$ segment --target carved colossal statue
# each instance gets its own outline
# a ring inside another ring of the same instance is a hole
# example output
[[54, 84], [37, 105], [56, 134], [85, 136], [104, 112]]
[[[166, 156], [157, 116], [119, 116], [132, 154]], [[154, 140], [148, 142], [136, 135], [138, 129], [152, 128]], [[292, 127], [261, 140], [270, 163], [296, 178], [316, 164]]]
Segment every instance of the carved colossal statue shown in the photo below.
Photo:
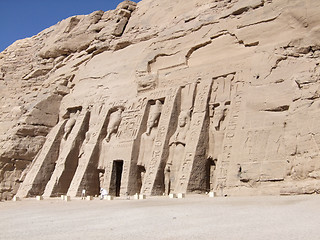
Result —
[[[179, 116], [178, 121], [178, 126], [175, 132], [170, 139], [169, 144], [169, 155], [167, 163], [165, 169], [169, 169], [170, 175], [170, 183], [166, 184], [171, 185], [171, 189], [175, 186], [176, 178], [180, 169], [180, 167], [185, 155], [185, 151], [186, 139], [190, 124], [191, 118], [190, 114], [190, 110], [186, 111], [182, 111]], [[169, 191], [165, 193], [168, 195]]]
[[213, 84], [209, 106], [210, 125], [209, 136], [208, 159], [208, 164], [210, 167], [210, 176], [208, 176], [210, 181], [210, 191], [211, 191], [218, 187], [216, 180], [216, 170], [218, 162], [221, 160], [221, 156], [223, 149], [223, 144], [225, 132], [227, 124], [226, 120], [231, 102], [230, 103], [232, 89], [231, 84], [233, 77], [234, 76], [230, 75], [229, 76], [216, 79]]
[[140, 174], [141, 186], [143, 183], [146, 170], [148, 163], [150, 160], [152, 156], [152, 150], [155, 139], [157, 133], [157, 129], [159, 120], [161, 113], [162, 108], [162, 104], [160, 100], [156, 100], [156, 101], [155, 105], [151, 105], [150, 110], [150, 111], [147, 123], [147, 128], [146, 132], [141, 135], [141, 140], [138, 159], [137, 163], [138, 167], [138, 174]]
[[152, 149], [154, 141], [156, 136], [158, 123], [161, 113], [162, 105], [161, 101], [157, 100], [155, 104], [156, 105], [151, 106], [149, 117], [147, 123], [147, 128], [146, 132], [142, 134], [140, 147], [138, 161], [137, 165], [145, 168], [152, 155]]
[[222, 102], [210, 103], [210, 125], [209, 140], [209, 144], [208, 157], [214, 159], [218, 159], [218, 155], [221, 153], [222, 147], [223, 137], [224, 133], [224, 129], [222, 125], [226, 117], [227, 112], [230, 104], [230, 101], [226, 101]]
[[111, 113], [108, 126], [107, 129], [107, 135], [105, 139], [108, 143], [109, 142], [112, 134], [117, 132], [119, 126], [122, 118], [122, 114], [123, 110], [122, 108], [117, 108], [119, 109], [115, 112]]
[[107, 158], [108, 150], [110, 143], [110, 139], [111, 141], [112, 134], [116, 134], [117, 132], [122, 119], [122, 116], [123, 108], [119, 107], [117, 110], [117, 111], [111, 113], [109, 118], [109, 122], [107, 128], [107, 134], [103, 142], [102, 141], [101, 153], [99, 159], [98, 165], [98, 169], [103, 170], [105, 169], [105, 161]]
[[63, 138], [65, 141], [68, 137], [74, 126], [76, 122], [76, 118], [77, 118], [80, 112], [80, 111], [75, 112], [77, 113], [72, 112], [70, 113], [70, 117], [67, 122], [64, 128], [64, 133]]

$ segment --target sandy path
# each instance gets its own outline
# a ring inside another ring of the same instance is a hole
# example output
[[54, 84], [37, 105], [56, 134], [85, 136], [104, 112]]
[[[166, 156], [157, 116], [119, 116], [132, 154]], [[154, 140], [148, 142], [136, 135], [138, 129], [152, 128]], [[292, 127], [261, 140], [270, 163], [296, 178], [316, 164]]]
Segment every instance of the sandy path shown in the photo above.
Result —
[[311, 196], [273, 197], [209, 198], [205, 196], [188, 196], [184, 199], [170, 199], [163, 197], [155, 197], [144, 200], [127, 200], [101, 201], [97, 199], [92, 201], [83, 201], [76, 199], [69, 202], [64, 202], [59, 199], [54, 199], [39, 201], [28, 199], [17, 202], [0, 202], [0, 239], [82, 239], [164, 239], [208, 239], [212, 240], [227, 239], [245, 240], [272, 239], [278, 240], [285, 239], [303, 239], [307, 240], [320, 239], [320, 195]]

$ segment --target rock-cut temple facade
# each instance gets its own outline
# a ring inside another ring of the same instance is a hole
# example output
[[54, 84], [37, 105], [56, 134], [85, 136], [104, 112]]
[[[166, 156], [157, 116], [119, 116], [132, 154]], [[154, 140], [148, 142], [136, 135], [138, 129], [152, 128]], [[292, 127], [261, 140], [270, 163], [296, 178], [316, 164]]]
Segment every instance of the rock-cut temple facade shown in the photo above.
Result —
[[188, 1], [142, 0], [138, 4], [128, 1], [121, 3], [115, 10], [68, 18], [30, 38], [18, 41], [0, 53], [0, 103], [2, 107], [0, 119], [0, 198], [43, 196], [50, 197], [65, 195], [76, 197], [85, 189], [88, 195], [97, 195], [103, 187], [112, 197], [138, 194], [153, 195], [214, 192], [218, 196], [310, 194], [320, 192], [320, 16], [320, 2], [295, 0], [192, 0]]

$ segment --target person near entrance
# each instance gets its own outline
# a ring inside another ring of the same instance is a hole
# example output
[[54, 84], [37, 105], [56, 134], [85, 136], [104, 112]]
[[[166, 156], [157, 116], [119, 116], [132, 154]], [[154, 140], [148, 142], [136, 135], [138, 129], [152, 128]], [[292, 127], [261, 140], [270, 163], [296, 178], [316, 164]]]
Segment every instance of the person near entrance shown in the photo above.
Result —
[[100, 200], [104, 199], [104, 196], [107, 196], [108, 194], [107, 190], [103, 188], [101, 188], [100, 193]]
[[86, 196], [86, 190], [84, 189], [83, 188], [81, 196], [81, 200], [85, 200]]

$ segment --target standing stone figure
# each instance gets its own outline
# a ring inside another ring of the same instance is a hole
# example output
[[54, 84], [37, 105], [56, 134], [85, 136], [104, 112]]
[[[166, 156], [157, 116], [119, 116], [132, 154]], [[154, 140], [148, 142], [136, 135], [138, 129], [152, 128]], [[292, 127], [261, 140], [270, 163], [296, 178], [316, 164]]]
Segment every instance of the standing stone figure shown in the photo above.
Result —
[[104, 172], [99, 172], [99, 181], [100, 187], [101, 189], [104, 185]]
[[122, 119], [122, 115], [123, 109], [119, 107], [117, 110], [117, 111], [111, 113], [109, 118], [109, 122], [107, 128], [107, 134], [104, 140], [102, 141], [101, 152], [99, 159], [98, 165], [98, 169], [103, 170], [105, 169], [105, 160], [107, 159], [108, 149], [110, 146], [110, 142], [112, 135], [117, 133], [119, 125], [120, 125]]
[[152, 105], [150, 110], [149, 117], [147, 123], [147, 128], [146, 132], [141, 135], [141, 140], [138, 159], [137, 163], [140, 176], [141, 180], [141, 186], [143, 183], [147, 165], [152, 156], [152, 150], [155, 139], [157, 133], [157, 129], [159, 120], [161, 113], [162, 108], [162, 104], [160, 100], [156, 100], [156, 101], [155, 105]]
[[223, 140], [224, 132], [224, 128], [223, 123], [226, 117], [229, 105], [230, 105], [230, 101], [227, 101], [223, 102], [210, 104], [210, 112], [211, 110], [210, 117], [211, 119], [210, 124], [209, 141], [209, 145], [208, 156], [213, 159], [218, 159], [218, 155], [221, 153]]
[[223, 186], [217, 186], [216, 176], [217, 166], [221, 160], [221, 156], [223, 152], [223, 145], [225, 132], [227, 125], [228, 112], [230, 107], [231, 102], [232, 94], [231, 95], [233, 75], [228, 75], [230, 76], [217, 78], [213, 83], [209, 106], [210, 126], [209, 135], [208, 160], [208, 164], [210, 167], [208, 178], [210, 185], [210, 192], [218, 188], [222, 188]]
[[182, 111], [179, 116], [178, 121], [178, 126], [175, 132], [171, 138], [170, 137], [169, 146], [169, 155], [167, 163], [165, 169], [169, 167], [170, 171], [170, 191], [175, 189], [173, 189], [177, 180], [177, 176], [180, 169], [180, 167], [184, 159], [185, 153], [186, 138], [191, 120], [191, 115], [190, 117], [191, 111], [189, 110], [187, 111]]
[[66, 140], [71, 132], [76, 122], [76, 118], [77, 118], [80, 112], [80, 111], [75, 112], [77, 113], [72, 112], [70, 113], [70, 117], [67, 122], [64, 128], [64, 132], [63, 139]]
[[110, 115], [109, 123], [107, 129], [107, 135], [105, 139], [108, 143], [109, 142], [112, 134], [117, 132], [119, 126], [122, 118], [122, 114], [123, 110], [122, 108], [118, 108], [118, 110]]
[[152, 153], [152, 149], [155, 138], [156, 137], [158, 122], [161, 114], [162, 104], [158, 99], [155, 104], [155, 105], [151, 106], [149, 117], [147, 123], [147, 128], [146, 132], [142, 134], [140, 147], [138, 161], [137, 165], [141, 166], [146, 167], [147, 162], [151, 159]]

